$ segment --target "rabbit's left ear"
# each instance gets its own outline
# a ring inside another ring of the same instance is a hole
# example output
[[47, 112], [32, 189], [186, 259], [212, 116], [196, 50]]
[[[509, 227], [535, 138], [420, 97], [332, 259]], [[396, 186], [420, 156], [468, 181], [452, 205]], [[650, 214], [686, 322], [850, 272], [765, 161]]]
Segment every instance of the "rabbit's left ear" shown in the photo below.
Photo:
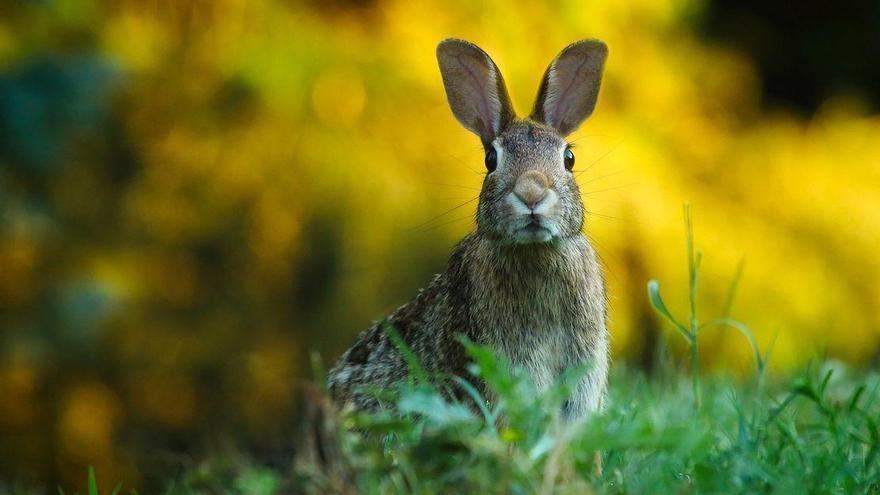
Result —
[[561, 135], [566, 136], [575, 130], [593, 111], [597, 101], [604, 65], [608, 52], [607, 46], [599, 40], [582, 40], [568, 46], [552, 61], [544, 75], [531, 118], [555, 128]]
[[514, 112], [501, 73], [488, 54], [474, 44], [463, 40], [450, 38], [442, 41], [437, 48], [437, 57], [449, 104], [455, 116], [463, 126], [478, 135], [485, 146], [493, 141], [507, 126], [514, 119]]

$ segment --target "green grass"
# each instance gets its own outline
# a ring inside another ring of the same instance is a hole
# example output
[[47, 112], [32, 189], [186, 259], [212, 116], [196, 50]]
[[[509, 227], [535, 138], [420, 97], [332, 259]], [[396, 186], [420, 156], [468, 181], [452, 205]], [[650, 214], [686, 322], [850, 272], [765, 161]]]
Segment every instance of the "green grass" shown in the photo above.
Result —
[[[678, 319], [665, 307], [657, 281], [650, 281], [647, 295], [657, 311], [689, 345], [690, 374], [669, 362], [650, 378], [619, 363], [613, 367], [606, 410], [573, 428], [560, 420], [559, 411], [570, 390], [568, 384], [585, 369], [572, 370], [552, 388], [539, 394], [524, 372], [514, 368], [486, 348], [464, 342], [473, 359], [472, 375], [485, 381], [497, 399], [489, 405], [462, 377], [431, 377], [406, 350], [401, 338], [394, 338], [413, 369], [412, 379], [396, 389], [377, 392], [392, 407], [379, 413], [347, 415], [337, 437], [342, 455], [333, 462], [334, 471], [315, 466], [296, 470], [272, 470], [246, 458], [218, 459], [191, 470], [169, 485], [168, 493], [233, 493], [263, 495], [275, 493], [493, 493], [504, 494], [629, 493], [880, 493], [880, 390], [880, 375], [874, 372], [856, 372], [837, 362], [815, 362], [789, 378], [764, 376], [769, 352], [761, 353], [745, 323], [730, 319], [726, 308], [720, 318], [702, 321], [696, 316], [700, 254], [694, 247], [690, 211], [686, 206], [690, 299], [688, 318]], [[739, 330], [753, 348], [756, 369], [754, 375], [741, 380], [699, 374], [699, 334], [724, 326]], [[447, 388], [455, 384], [471, 392], [469, 404], [448, 400]], [[740, 276], [731, 283], [731, 301]], [[596, 462], [597, 451], [601, 457], [601, 470]]]
[[[438, 389], [427, 384], [405, 385], [394, 393], [399, 414], [388, 412], [346, 417], [345, 424], [368, 434], [342, 433], [342, 449], [350, 480], [329, 476], [319, 469], [293, 472], [272, 470], [242, 458], [204, 466], [187, 474], [171, 493], [216, 493], [267, 494], [302, 490], [307, 493], [523, 493], [880, 493], [880, 437], [876, 419], [880, 413], [879, 376], [853, 373], [837, 363], [814, 364], [786, 382], [770, 382], [761, 393], [755, 383], [736, 384], [720, 377], [707, 377], [701, 385], [702, 407], [695, 409], [690, 377], [674, 373], [649, 379], [620, 365], [613, 373], [607, 410], [574, 430], [560, 422], [557, 413], [567, 391], [563, 384], [539, 395], [522, 372], [510, 371], [486, 349], [474, 346], [475, 372], [484, 377], [501, 400], [481, 411], [446, 400]], [[594, 452], [600, 451], [604, 469], [597, 473]]]
[[[94, 468], [90, 466], [88, 471], [87, 488], [86, 495], [100, 495]], [[118, 495], [123, 484], [120, 481], [109, 494], [111, 495]], [[59, 487], [57, 491], [59, 495], [67, 495], [63, 488]], [[132, 490], [131, 495], [137, 495], [136, 491]]]

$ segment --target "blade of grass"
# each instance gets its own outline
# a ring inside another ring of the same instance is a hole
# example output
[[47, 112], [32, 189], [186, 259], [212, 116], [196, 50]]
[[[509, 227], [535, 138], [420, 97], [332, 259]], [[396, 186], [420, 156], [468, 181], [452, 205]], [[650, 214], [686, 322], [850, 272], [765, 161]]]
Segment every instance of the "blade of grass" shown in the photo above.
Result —
[[98, 490], [96, 480], [95, 472], [93, 466], [89, 466], [88, 481], [88, 491], [89, 495], [98, 495]]
[[471, 383], [459, 376], [452, 376], [452, 380], [462, 388], [474, 402], [480, 410], [488, 426], [495, 436], [497, 436], [497, 430], [495, 424], [496, 417], [488, 410], [485, 400]]
[[736, 294], [744, 271], [745, 263], [745, 257], [739, 259], [735, 272], [728, 289], [722, 313], [722, 318], [729, 318], [731, 314], [734, 300]]
[[428, 374], [421, 364], [418, 359], [392, 324], [387, 319], [380, 322], [381, 327], [401, 354], [408, 367], [410, 376], [415, 378], [416, 382], [420, 384], [425, 384], [429, 383], [429, 379]]
[[759, 373], [763, 371], [765, 365], [765, 361], [760, 352], [756, 341], [750, 329], [743, 323], [737, 320], [728, 318], [719, 318], [699, 325], [701, 329], [707, 328], [712, 326], [727, 327], [731, 327], [737, 330], [745, 337], [749, 344]]
[[698, 285], [698, 272], [702, 257], [701, 251], [695, 251], [694, 244], [693, 223], [691, 206], [686, 202], [683, 207], [686, 231], [689, 274], [689, 294], [690, 312], [689, 316], [691, 341], [691, 366], [692, 384], [695, 406], [698, 411], [702, 408], [702, 403], [699, 370], [699, 344], [698, 340], [699, 326], [696, 304]]
[[656, 280], [650, 280], [647, 286], [649, 300], [653, 308], [679, 331], [686, 340], [690, 343], [693, 339], [693, 337], [688, 329], [674, 318], [663, 301], [659, 291], [659, 282]]

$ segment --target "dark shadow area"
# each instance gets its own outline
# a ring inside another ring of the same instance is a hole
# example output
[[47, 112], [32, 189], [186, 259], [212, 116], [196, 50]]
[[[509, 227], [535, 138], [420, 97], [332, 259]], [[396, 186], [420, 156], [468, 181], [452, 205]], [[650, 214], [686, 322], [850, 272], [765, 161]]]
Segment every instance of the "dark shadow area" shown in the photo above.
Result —
[[699, 30], [704, 37], [740, 49], [754, 61], [762, 81], [763, 104], [767, 107], [789, 107], [802, 114], [812, 114], [829, 96], [846, 94], [862, 98], [874, 111], [880, 108], [880, 20], [880, 2], [869, 0], [853, 0], [844, 2], [763, 0], [711, 0], [708, 4]]

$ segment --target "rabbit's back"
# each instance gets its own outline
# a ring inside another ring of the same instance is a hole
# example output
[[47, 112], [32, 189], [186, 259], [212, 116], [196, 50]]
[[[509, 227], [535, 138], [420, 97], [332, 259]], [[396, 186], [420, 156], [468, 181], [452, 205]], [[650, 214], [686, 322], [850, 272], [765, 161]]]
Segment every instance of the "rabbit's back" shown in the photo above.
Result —
[[431, 373], [443, 372], [462, 375], [467, 362], [458, 334], [474, 339], [475, 335], [471, 330], [470, 305], [471, 284], [465, 268], [465, 259], [469, 243], [466, 238], [457, 247], [451, 256], [446, 270], [437, 276], [410, 301], [397, 309], [385, 319], [375, 323], [358, 337], [356, 343], [343, 354], [329, 373], [328, 380], [331, 395], [337, 403], [362, 409], [372, 409], [379, 405], [377, 401], [361, 389], [372, 387], [389, 388], [406, 379], [409, 372], [409, 365], [388, 333], [393, 331], [412, 352], [422, 368]]

